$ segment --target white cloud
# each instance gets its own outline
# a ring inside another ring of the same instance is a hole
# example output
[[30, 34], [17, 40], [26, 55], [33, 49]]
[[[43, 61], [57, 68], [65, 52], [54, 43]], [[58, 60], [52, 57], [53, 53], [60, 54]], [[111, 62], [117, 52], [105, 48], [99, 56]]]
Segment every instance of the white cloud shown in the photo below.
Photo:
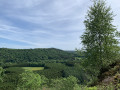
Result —
[[[65, 49], [75, 49], [75, 48], [80, 46], [80, 38], [79, 38], [82, 34], [84, 30], [84, 26], [83, 22], [89, 6], [92, 4], [90, 0], [21, 0], [11, 0], [13, 1], [0, 0], [0, 15], [1, 13], [0, 20], [0, 37], [3, 38], [15, 41], [22, 42], [29, 44], [32, 47], [55, 47]], [[107, 0], [107, 5], [111, 5], [112, 9], [117, 16], [115, 17], [114, 24], [116, 27], [117, 25], [119, 30], [120, 28], [119, 24], [120, 18], [120, 12], [119, 8], [120, 8], [118, 1], [119, 3], [120, 1], [116, 0]], [[15, 44], [16, 45], [15, 47], [20, 46]], [[23, 28], [27, 26], [29, 27], [25, 28]], [[8, 46], [11, 46], [9, 43]], [[23, 27], [20, 26], [23, 25]], [[22, 46], [25, 47], [27, 46]]]

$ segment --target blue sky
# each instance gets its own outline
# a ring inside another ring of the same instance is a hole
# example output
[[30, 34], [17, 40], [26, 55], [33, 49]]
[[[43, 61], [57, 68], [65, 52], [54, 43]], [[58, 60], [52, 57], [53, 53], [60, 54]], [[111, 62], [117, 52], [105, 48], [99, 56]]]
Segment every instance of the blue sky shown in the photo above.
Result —
[[[92, 5], [91, 0], [0, 0], [0, 47], [11, 48], [50, 48], [52, 47], [61, 49], [66, 50], [75, 50], [75, 48], [80, 48], [82, 47], [80, 37], [83, 33], [85, 28], [83, 22], [85, 20], [85, 16], [90, 5], [91, 6]], [[117, 28], [119, 32], [120, 30], [120, 5], [120, 0], [106, 0], [107, 4], [111, 6], [112, 10], [116, 16], [115, 16], [113, 24], [118, 27]]]

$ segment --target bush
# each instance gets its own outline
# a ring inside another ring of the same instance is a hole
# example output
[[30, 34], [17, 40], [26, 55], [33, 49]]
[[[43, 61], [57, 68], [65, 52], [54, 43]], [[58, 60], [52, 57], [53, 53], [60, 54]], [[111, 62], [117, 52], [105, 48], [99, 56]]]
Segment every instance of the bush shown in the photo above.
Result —
[[70, 77], [59, 79], [53, 79], [51, 85], [53, 87], [58, 89], [56, 90], [73, 90], [76, 85], [77, 85], [78, 79], [77, 78], [73, 76], [68, 76]]
[[0, 69], [0, 82], [4, 81], [2, 80], [3, 76], [4, 70], [1, 66]]
[[40, 74], [36, 74], [30, 71], [27, 71], [21, 74], [20, 75], [21, 79], [19, 81], [18, 88], [23, 88], [21, 89], [25, 88], [30, 89], [35, 89], [42, 88], [42, 84], [43, 86], [46, 82], [46, 78], [43, 76], [38, 75]]

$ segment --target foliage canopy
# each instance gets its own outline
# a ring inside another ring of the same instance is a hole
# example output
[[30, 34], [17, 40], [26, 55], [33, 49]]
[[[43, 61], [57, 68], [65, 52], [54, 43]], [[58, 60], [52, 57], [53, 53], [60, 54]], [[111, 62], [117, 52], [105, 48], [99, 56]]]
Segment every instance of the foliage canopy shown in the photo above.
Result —
[[116, 37], [116, 33], [117, 31], [115, 27], [112, 23], [113, 19], [114, 16], [112, 10], [111, 12], [111, 8], [106, 6], [106, 4], [104, 0], [94, 0], [93, 3], [94, 3], [89, 9], [87, 14], [86, 19], [84, 22], [86, 28], [84, 33], [81, 38], [82, 39], [83, 47], [84, 45], [83, 51], [84, 49], [86, 59], [84, 60], [84, 64], [87, 69], [91, 69], [91, 71], [93, 71], [97, 73], [99, 73], [99, 72], [103, 67], [108, 65], [112, 63], [115, 59], [118, 53], [118, 45], [117, 47], [118, 41], [114, 38]]

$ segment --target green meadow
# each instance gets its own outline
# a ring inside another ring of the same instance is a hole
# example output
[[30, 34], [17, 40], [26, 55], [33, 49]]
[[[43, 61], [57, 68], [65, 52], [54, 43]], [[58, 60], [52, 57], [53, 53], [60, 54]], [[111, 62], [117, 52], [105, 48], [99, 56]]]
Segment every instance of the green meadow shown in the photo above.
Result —
[[22, 67], [22, 69], [27, 70], [35, 71], [42, 70], [45, 68], [43, 67]]
[[28, 70], [33, 71], [43, 70], [45, 68], [43, 67], [10, 67], [6, 69], [7, 71], [14, 72], [20, 72], [26, 70], [24, 71]]

